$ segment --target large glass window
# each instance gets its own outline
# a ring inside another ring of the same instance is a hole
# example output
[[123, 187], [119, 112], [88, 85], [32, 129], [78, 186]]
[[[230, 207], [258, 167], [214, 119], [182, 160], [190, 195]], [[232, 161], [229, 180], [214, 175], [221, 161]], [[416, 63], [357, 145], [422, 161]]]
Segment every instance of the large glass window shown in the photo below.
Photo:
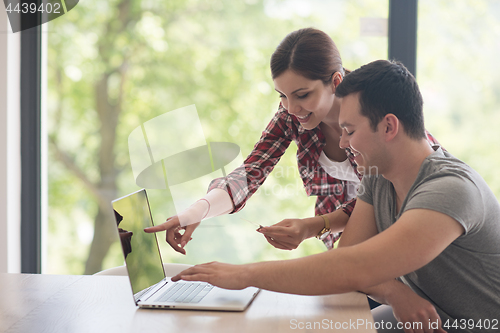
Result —
[[454, 2], [452, 7], [449, 2], [440, 0], [419, 0], [418, 25], [417, 77], [424, 99], [424, 108], [427, 127], [450, 152], [470, 165], [483, 176], [498, 198], [500, 198], [500, 181], [496, 167], [500, 162], [500, 137], [497, 132], [500, 121], [500, 78], [497, 74], [500, 70], [500, 65], [497, 58], [500, 53], [500, 45], [498, 37], [500, 32], [500, 2], [492, 0], [463, 0]]
[[[138, 189], [130, 161], [128, 136], [142, 124], [173, 110], [195, 104], [206, 142], [231, 142], [239, 145], [243, 158], [248, 154], [278, 107], [279, 99], [270, 76], [269, 59], [276, 46], [289, 32], [303, 27], [314, 26], [330, 34], [340, 50], [346, 68], [354, 69], [372, 60], [387, 58], [386, 24], [389, 2], [377, 0], [257, 0], [235, 1], [194, 0], [189, 1], [115, 0], [106, 1], [86, 0], [64, 16], [49, 23], [47, 62], [48, 90], [47, 100], [49, 148], [48, 158], [48, 235], [44, 242], [48, 255], [43, 269], [45, 273], [88, 274], [123, 263], [119, 247], [114, 243], [114, 221], [110, 201]], [[297, 257], [325, 250], [318, 240], [307, 240], [298, 250], [287, 252], [272, 248], [254, 228], [235, 214], [205, 221], [195, 232], [193, 240], [187, 247], [188, 256], [174, 254], [159, 235], [164, 261], [195, 263], [216, 260], [237, 263], [266, 259]], [[274, 172], [241, 212], [245, 218], [268, 226], [287, 218], [313, 216], [315, 197], [306, 197], [297, 169], [295, 158], [296, 147], [293, 143]], [[155, 223], [161, 223], [176, 211], [168, 200], [168, 190], [154, 189], [148, 191]], [[165, 134], [165, 140], [189, 140], [190, 133], [184, 133], [183, 137], [170, 138]]]

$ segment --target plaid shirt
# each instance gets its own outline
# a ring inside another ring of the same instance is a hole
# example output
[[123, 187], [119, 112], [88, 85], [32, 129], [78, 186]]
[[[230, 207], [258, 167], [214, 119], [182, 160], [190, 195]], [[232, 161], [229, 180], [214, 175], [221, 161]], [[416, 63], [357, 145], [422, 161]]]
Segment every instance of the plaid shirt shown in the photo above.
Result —
[[[326, 143], [324, 135], [318, 126], [311, 130], [307, 130], [302, 127], [295, 116], [289, 114], [285, 108], [280, 104], [278, 111], [263, 132], [261, 137], [241, 166], [237, 168], [225, 177], [214, 179], [209, 186], [209, 191], [215, 188], [221, 188], [228, 192], [234, 204], [235, 208], [232, 213], [236, 212], [242, 209], [249, 198], [263, 183], [285, 152], [292, 140], [298, 145], [297, 158], [299, 173], [302, 179], [307, 196], [317, 196], [315, 208], [315, 215], [321, 215], [329, 213], [341, 208], [350, 217], [356, 203], [356, 199], [347, 200], [347, 181], [331, 177], [321, 166], [318, 161], [321, 153]], [[332, 248], [335, 241], [339, 239], [341, 233], [335, 233], [328, 236], [324, 241], [327, 248]], [[362, 175], [358, 171], [351, 151], [346, 149], [347, 156], [357, 176], [361, 179]], [[436, 140], [427, 132], [428, 140], [433, 144], [437, 144]]]

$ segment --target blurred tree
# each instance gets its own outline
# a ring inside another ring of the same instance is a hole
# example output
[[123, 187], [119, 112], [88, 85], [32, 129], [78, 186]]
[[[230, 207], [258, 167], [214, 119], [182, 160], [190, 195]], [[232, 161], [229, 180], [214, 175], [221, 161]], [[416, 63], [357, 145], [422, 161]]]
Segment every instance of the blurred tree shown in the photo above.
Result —
[[[225, 123], [235, 120], [234, 108], [244, 109], [239, 103], [244, 92], [255, 88], [255, 79], [265, 82], [267, 68], [262, 68], [263, 50], [269, 51], [276, 43], [276, 38], [268, 37], [269, 21], [258, 24], [264, 17], [261, 3], [247, 4], [238, 2], [196, 1], [174, 1], [116, 0], [103, 3], [91, 0], [81, 4], [63, 20], [54, 20], [49, 37], [49, 75], [51, 90], [49, 139], [51, 155], [82, 183], [96, 205], [93, 236], [84, 273], [91, 274], [101, 269], [103, 259], [114, 239], [110, 201], [118, 196], [118, 178], [125, 169], [130, 175], [125, 136], [142, 122], [163, 113], [188, 104], [198, 103], [201, 117], [209, 115]], [[270, 83], [261, 83], [266, 91], [262, 102], [253, 104], [269, 116], [268, 102], [277, 98], [269, 96]], [[248, 21], [250, 29], [243, 31], [227, 28], [244, 23]], [[257, 112], [251, 117], [255, 127], [263, 128]], [[52, 196], [51, 203], [56, 203], [61, 196]], [[219, 135], [215, 132], [208, 134], [217, 140]], [[241, 47], [242, 39], [246, 39], [246, 47]], [[244, 12], [245, 16], [230, 14]], [[57, 185], [50, 193], [57, 193]], [[276, 30], [279, 37], [284, 34]]]
[[[113, 19], [102, 20], [100, 28], [101, 32], [95, 46], [97, 63], [92, 64], [98, 68], [97, 73], [86, 82], [82, 82], [81, 91], [74, 91], [70, 96], [65, 96], [62, 76], [64, 61], [58, 61], [62, 54], [66, 53], [63, 45], [59, 45], [51, 60], [55, 61], [50, 68], [55, 71], [57, 80], [56, 93], [62, 99], [75, 99], [74, 103], [83, 98], [87, 103], [93, 99], [93, 106], [87, 105], [83, 108], [79, 108], [83, 105], [74, 104], [75, 109], [81, 112], [88, 112], [88, 108], [95, 110], [98, 120], [97, 124], [99, 145], [95, 154], [96, 158], [95, 165], [98, 171], [98, 176], [93, 179], [82, 165], [78, 162], [77, 151], [71, 151], [65, 148], [61, 141], [60, 122], [63, 116], [63, 107], [60, 103], [56, 109], [56, 118], [57, 124], [51, 129], [49, 137], [50, 147], [56, 158], [66, 166], [76, 177], [80, 179], [89, 193], [91, 193], [98, 205], [98, 209], [95, 218], [95, 229], [94, 236], [85, 268], [85, 274], [93, 273], [101, 269], [102, 260], [114, 238], [114, 232], [113, 225], [108, 222], [114, 218], [109, 205], [112, 199], [116, 198], [117, 192], [117, 176], [123, 169], [125, 165], [116, 163], [115, 152], [116, 135], [118, 120], [123, 111], [125, 88], [132, 50], [140, 41], [130, 31], [141, 17], [141, 12], [132, 0], [123, 0], [110, 3], [113, 7], [109, 11]], [[130, 45], [129, 50], [125, 52], [118, 46], [123, 43]], [[69, 39], [63, 38], [63, 42], [68, 43]], [[77, 67], [73, 67], [73, 71], [78, 71]], [[79, 33], [72, 29], [74, 35]], [[69, 76], [78, 74], [72, 74], [70, 68]]]

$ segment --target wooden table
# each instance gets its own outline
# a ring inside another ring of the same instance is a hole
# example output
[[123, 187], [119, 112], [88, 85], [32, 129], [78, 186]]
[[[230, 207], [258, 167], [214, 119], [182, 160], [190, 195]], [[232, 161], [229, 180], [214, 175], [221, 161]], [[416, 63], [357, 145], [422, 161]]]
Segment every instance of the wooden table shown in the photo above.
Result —
[[376, 332], [373, 328], [373, 319], [365, 295], [358, 293], [352, 293], [328, 296], [301, 296], [262, 291], [245, 312], [188, 311], [184, 310], [152, 310], [138, 309], [134, 304], [127, 277], [119, 276], [84, 276], [13, 274], [1, 273], [0, 278], [0, 332], [62, 332], [66, 333], [71, 332], [170, 332], [174, 333], [191, 332], [221, 332], [236, 333], [255, 332], [259, 333], [272, 332], [323, 332], [327, 331]]

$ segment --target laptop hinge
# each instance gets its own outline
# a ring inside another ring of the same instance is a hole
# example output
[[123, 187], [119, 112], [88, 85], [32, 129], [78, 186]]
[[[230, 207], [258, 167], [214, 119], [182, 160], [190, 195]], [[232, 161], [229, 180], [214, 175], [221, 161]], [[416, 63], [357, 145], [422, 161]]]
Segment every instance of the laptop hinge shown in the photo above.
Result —
[[[134, 298], [137, 294], [138, 298], [136, 299], [136, 303], [138, 303], [142, 301], [147, 301], [150, 297], [154, 295], [168, 283], [168, 281], [166, 277], [159, 282], [158, 283], [139, 292], [134, 295]], [[141, 298], [145, 297], [144, 298], [144, 299]]]

